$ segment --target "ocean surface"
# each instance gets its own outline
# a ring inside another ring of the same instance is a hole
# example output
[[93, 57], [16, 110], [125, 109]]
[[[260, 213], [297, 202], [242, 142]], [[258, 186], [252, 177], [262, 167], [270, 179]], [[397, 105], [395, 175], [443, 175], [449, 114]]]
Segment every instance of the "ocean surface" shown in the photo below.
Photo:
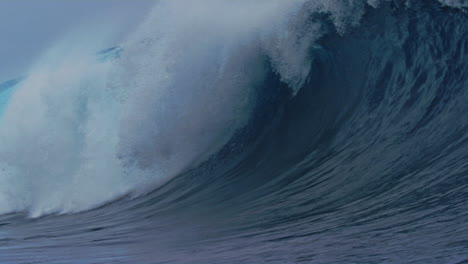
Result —
[[444, 263], [457, 264], [468, 263], [468, 0], [419, 0], [211, 1], [168, 1], [157, 1], [145, 21], [120, 45], [111, 49], [65, 40], [52, 47], [21, 77], [0, 83], [0, 264], [33, 263], [81, 264], [102, 263], [194, 263], [198, 264], [223, 263], [321, 263]]

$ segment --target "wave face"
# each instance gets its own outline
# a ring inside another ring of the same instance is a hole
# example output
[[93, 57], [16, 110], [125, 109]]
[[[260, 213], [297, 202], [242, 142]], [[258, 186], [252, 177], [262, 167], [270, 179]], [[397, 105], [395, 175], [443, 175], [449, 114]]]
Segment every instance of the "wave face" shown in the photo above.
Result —
[[74, 49], [76, 43], [66, 40], [53, 47], [31, 69], [27, 76], [0, 84], [0, 263], [465, 263], [468, 259], [468, 65], [468, 24], [465, 1], [344, 1], [272, 1], [158, 1], [149, 17], [121, 46], [95, 54], [100, 39]]

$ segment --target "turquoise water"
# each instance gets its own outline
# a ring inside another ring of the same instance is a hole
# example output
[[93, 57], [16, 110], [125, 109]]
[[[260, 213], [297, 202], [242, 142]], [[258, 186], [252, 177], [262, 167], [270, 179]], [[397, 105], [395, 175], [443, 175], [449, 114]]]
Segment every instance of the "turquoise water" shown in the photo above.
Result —
[[[2, 117], [5, 110], [8, 104], [9, 100], [13, 94], [16, 89], [15, 89], [18, 85], [20, 81], [14, 81], [12, 85], [9, 85], [9, 86], [2, 89], [0, 89], [0, 118]], [[5, 83], [9, 83], [12, 81], [9, 81]], [[4, 86], [2, 85], [0, 85], [0, 86]]]

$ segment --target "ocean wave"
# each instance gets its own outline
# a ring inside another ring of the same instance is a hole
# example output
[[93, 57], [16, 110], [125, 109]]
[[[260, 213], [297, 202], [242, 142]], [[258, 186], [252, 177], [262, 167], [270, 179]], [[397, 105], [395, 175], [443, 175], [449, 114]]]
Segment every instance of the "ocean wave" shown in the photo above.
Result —
[[119, 263], [419, 263], [461, 263], [468, 258], [466, 229], [468, 193], [467, 141], [468, 47], [465, 1], [275, 1], [240, 1], [159, 1], [144, 23], [120, 46], [95, 54], [98, 47], [69, 51], [72, 44], [66, 41], [51, 49], [31, 70], [26, 78], [0, 85], [0, 212], [5, 214], [0, 218], [0, 260], [21, 263], [39, 249], [38, 263]]

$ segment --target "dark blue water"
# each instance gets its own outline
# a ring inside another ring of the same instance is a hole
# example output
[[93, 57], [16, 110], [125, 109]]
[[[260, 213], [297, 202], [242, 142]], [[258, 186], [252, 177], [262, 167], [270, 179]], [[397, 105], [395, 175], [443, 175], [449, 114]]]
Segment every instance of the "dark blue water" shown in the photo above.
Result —
[[412, 1], [408, 7], [397, 1], [384, 3], [376, 9], [367, 6], [360, 24], [342, 34], [333, 29], [331, 18], [321, 12], [310, 14], [310, 21], [321, 21], [329, 30], [310, 50], [310, 69], [301, 88], [295, 96], [272, 67], [256, 90], [256, 102], [249, 121], [222, 149], [195, 168], [187, 170], [143, 197], [124, 196], [90, 211], [60, 215], [53, 214], [35, 218], [28, 217], [28, 212], [17, 212], [0, 216], [0, 263], [454, 263], [468, 263], [468, 15], [461, 9], [445, 7], [434, 1]]

